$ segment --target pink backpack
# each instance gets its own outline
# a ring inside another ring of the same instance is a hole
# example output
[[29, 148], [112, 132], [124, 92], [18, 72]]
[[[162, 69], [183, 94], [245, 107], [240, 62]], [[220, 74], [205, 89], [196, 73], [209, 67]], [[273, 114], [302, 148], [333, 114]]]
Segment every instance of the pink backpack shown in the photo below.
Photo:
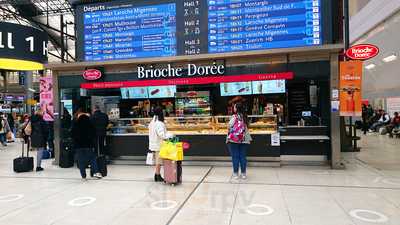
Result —
[[243, 119], [239, 116], [236, 116], [235, 114], [235, 120], [233, 125], [230, 129], [229, 131], [228, 138], [229, 140], [235, 143], [241, 143], [244, 141], [245, 137], [246, 127]]

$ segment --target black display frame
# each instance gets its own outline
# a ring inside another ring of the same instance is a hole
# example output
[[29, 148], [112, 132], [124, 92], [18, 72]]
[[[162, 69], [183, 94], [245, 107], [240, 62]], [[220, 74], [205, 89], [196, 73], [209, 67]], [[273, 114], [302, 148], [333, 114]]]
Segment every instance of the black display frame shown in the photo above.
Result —
[[[75, 4], [75, 15], [77, 39], [76, 42], [76, 57], [77, 61], [84, 61], [84, 31], [83, 18], [84, 12], [83, 8], [86, 6], [96, 6], [100, 4], [105, 4], [109, 5], [114, 6], [125, 4], [130, 4], [136, 7], [144, 6], [148, 5], [157, 4], [157, 5], [162, 4], [174, 3], [181, 0], [139, 0], [135, 1], [129, 0], [116, 0], [114, 1], [93, 1], [89, 4]], [[321, 34], [322, 38], [322, 42], [321, 45], [315, 45], [318, 46], [329, 44], [332, 44], [338, 41], [337, 35], [338, 29], [334, 29], [335, 27], [333, 23], [337, 23], [334, 17], [335, 15], [337, 16], [339, 9], [336, 10], [331, 7], [335, 6], [339, 7], [336, 0], [333, 1], [329, 0], [320, 0], [321, 4], [321, 26], [322, 30]], [[178, 18], [179, 15], [176, 16], [177, 26], [177, 32], [176, 39], [177, 41], [181, 39], [182, 33], [181, 31], [183, 22]], [[202, 40], [203, 45], [207, 45], [207, 46], [202, 46], [199, 48], [203, 49], [198, 55], [209, 54], [203, 50], [208, 48], [208, 38], [206, 40]], [[173, 57], [186, 56], [182, 54], [182, 45], [177, 43], [177, 56], [168, 56]], [[180, 4], [176, 4], [176, 11], [179, 12]], [[208, 13], [204, 13], [200, 16], [208, 18]], [[263, 51], [264, 50], [270, 50], [268, 49], [263, 49], [261, 50], [251, 50], [251, 52]], [[227, 53], [214, 53], [212, 54], [223, 55]], [[310, 48], [314, 46], [306, 46], [303, 48]], [[139, 58], [126, 59], [129, 60], [134, 60]], [[241, 53], [238, 51], [234, 53]], [[151, 60], [152, 56], [148, 58]], [[201, 19], [205, 22], [204, 18]], [[201, 28], [204, 29], [205, 25]], [[204, 37], [207, 35], [203, 35], [203, 39]]]

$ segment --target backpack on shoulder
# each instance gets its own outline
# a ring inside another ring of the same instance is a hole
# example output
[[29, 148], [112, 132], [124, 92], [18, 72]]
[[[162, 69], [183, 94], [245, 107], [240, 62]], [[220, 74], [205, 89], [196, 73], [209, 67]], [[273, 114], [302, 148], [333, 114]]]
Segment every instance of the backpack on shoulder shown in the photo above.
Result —
[[245, 137], [246, 128], [244, 120], [239, 116], [235, 116], [235, 120], [233, 126], [230, 128], [228, 136], [228, 140], [233, 142], [236, 143], [240, 143], [244, 141]]

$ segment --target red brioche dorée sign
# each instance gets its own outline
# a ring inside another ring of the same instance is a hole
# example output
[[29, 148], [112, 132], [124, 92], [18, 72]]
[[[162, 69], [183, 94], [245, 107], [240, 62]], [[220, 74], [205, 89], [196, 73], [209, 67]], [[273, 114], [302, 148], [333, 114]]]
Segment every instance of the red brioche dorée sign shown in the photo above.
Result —
[[366, 60], [374, 57], [379, 54], [379, 49], [377, 46], [369, 44], [361, 44], [353, 46], [346, 51], [346, 56], [351, 59], [356, 60]]
[[89, 70], [85, 70], [82, 76], [83, 76], [84, 79], [90, 81], [94, 81], [100, 79], [102, 76], [102, 72], [100, 70], [94, 69], [87, 69]]
[[136, 80], [128, 81], [106, 82], [98, 82], [82, 83], [80, 88], [87, 89], [103, 89], [112, 88], [135, 87], [157, 86], [174, 85], [186, 85], [209, 84], [215, 83], [236, 82], [256, 81], [263, 80], [286, 80], [293, 79], [295, 73], [291, 72], [283, 72], [281, 73], [259, 74], [251, 74], [235, 75], [221, 76], [199, 77], [183, 78], [171, 79], [149, 80]]

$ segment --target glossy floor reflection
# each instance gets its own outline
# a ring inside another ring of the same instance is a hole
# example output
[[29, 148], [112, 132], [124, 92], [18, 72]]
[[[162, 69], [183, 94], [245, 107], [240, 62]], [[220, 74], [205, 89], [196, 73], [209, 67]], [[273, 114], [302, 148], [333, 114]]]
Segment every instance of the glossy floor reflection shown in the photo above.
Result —
[[247, 224], [300, 225], [360, 225], [383, 224], [398, 225], [400, 220], [400, 139], [389, 139], [383, 136], [365, 136], [361, 142], [363, 148], [360, 153], [344, 153], [347, 170], [332, 170], [324, 166], [287, 166], [279, 168], [267, 168], [257, 167], [249, 168], [247, 180], [232, 180], [230, 167], [184, 166], [184, 184], [174, 187], [152, 182], [152, 168], [145, 166], [109, 166], [109, 176], [102, 180], [81, 181], [77, 168], [64, 169], [51, 165], [51, 160], [45, 160], [45, 171], [16, 174], [12, 171], [12, 159], [19, 155], [20, 146], [17, 142], [0, 150], [0, 225], [70, 225], [74, 224], [113, 225], [143, 224], [148, 225], [160, 225], [169, 224], [176, 225], [207, 224], [236, 225]]

